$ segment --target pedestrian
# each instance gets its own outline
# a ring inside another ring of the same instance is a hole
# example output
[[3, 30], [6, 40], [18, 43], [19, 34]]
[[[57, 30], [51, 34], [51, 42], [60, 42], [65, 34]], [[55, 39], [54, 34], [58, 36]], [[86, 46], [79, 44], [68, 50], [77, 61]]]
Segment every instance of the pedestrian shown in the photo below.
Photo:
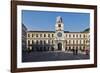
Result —
[[89, 53], [89, 50], [87, 48], [86, 50], [86, 55], [90, 54]]
[[74, 48], [72, 49], [73, 55], [75, 55], [75, 49]]
[[76, 56], [78, 53], [78, 49], [76, 47], [75, 52]]

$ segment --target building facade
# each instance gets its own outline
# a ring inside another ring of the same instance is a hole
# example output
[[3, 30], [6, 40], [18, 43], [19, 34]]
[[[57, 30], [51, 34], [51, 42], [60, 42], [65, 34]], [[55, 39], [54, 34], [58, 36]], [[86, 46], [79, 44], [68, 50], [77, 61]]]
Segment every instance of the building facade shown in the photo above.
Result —
[[89, 32], [72, 32], [64, 31], [64, 25], [61, 17], [59, 15], [56, 20], [55, 29], [55, 31], [27, 31], [27, 49], [35, 51], [66, 51], [74, 49], [83, 50], [89, 49], [90, 44], [89, 39], [90, 41], [89, 37], [90, 38]]
[[27, 46], [26, 48], [27, 44], [27, 29], [25, 25], [23, 23], [22, 26], [22, 50], [26, 50]]

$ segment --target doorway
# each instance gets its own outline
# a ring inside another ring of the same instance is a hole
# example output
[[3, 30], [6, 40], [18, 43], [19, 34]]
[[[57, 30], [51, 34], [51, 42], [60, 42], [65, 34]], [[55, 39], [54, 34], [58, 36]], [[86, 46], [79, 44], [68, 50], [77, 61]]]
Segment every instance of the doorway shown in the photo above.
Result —
[[58, 50], [62, 50], [62, 43], [58, 43]]

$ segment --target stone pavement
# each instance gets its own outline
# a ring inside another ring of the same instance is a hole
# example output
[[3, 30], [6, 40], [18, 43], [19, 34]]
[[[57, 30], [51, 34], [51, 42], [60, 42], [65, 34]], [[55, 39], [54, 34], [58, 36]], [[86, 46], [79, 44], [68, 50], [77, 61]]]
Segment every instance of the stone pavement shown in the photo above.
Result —
[[22, 62], [33, 62], [46, 61], [52, 61], [65, 60], [78, 60], [89, 59], [89, 55], [82, 54], [80, 53], [76, 55], [73, 55], [73, 53], [62, 52], [60, 51], [61, 52], [57, 51], [55, 52], [33, 52], [27, 53], [29, 52], [23, 52], [22, 55]]

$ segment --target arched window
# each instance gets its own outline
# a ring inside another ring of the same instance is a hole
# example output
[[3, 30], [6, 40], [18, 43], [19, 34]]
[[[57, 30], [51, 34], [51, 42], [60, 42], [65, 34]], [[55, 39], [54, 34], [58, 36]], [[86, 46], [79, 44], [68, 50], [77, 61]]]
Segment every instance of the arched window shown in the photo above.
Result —
[[69, 39], [69, 45], [71, 41]]
[[80, 33], [80, 37], [81, 39], [81, 35]]
[[80, 43], [81, 45], [81, 41], [80, 39]]
[[50, 44], [50, 40], [48, 40], [48, 44]]
[[34, 44], [34, 40], [32, 40], [32, 44]]
[[69, 39], [71, 37], [70, 33], [69, 35]]
[[53, 41], [52, 39], [52, 43], [53, 45]]
[[44, 44], [46, 44], [46, 41], [44, 39]]
[[36, 44], [38, 44], [38, 40], [36, 40]]
[[66, 39], [66, 43], [67, 45], [67, 41]]
[[48, 34], [48, 37], [50, 37], [50, 34]]
[[28, 45], [30, 45], [30, 40], [28, 40]]
[[28, 34], [28, 37], [30, 37], [30, 34]]
[[42, 37], [42, 34], [40, 34], [40, 37]]
[[34, 35], [35, 34], [32, 34], [32, 38]]
[[85, 40], [83, 41], [84, 43], [85, 45]]
[[58, 24], [58, 27], [61, 27], [61, 24]]
[[78, 44], [78, 40], [76, 40], [76, 44]]
[[73, 35], [73, 39], [75, 37], [74, 33]]
[[66, 36], [67, 38], [67, 33]]
[[71, 47], [69, 45], [69, 50], [71, 50]]
[[36, 37], [38, 37], [38, 34], [36, 34]]
[[42, 45], [42, 40], [40, 40], [40, 44]]
[[46, 37], [46, 34], [44, 34], [44, 37]]
[[75, 43], [73, 39], [73, 45]]
[[75, 36], [78, 38], [78, 35]]
[[85, 39], [85, 35], [84, 33], [84, 37]]
[[54, 34], [52, 34], [52, 37], [54, 37]]

